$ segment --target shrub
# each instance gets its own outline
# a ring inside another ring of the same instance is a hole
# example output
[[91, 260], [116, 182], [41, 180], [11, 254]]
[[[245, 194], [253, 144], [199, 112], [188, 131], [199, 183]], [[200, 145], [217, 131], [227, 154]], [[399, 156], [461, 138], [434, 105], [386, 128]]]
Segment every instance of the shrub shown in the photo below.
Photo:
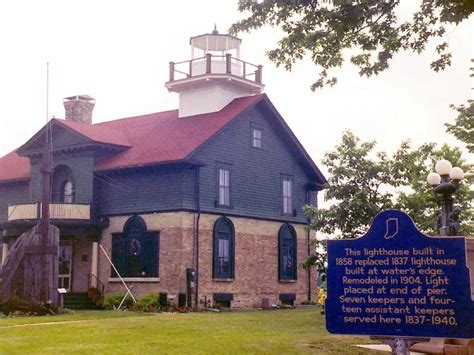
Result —
[[14, 297], [7, 300], [1, 307], [4, 314], [8, 316], [10, 315], [17, 316], [36, 316], [51, 315], [58, 314], [59, 310], [57, 307], [49, 303], [36, 302], [32, 302]]
[[135, 310], [146, 312], [154, 312], [157, 310], [159, 303], [159, 297], [157, 293], [151, 292], [147, 293], [140, 297], [137, 303], [134, 307]]
[[318, 291], [318, 303], [319, 305], [324, 307], [327, 296], [327, 293], [325, 289], [323, 288], [319, 288]]
[[[125, 295], [125, 293], [121, 292], [115, 292], [111, 293], [105, 294], [104, 298], [103, 303], [104, 308], [109, 309], [117, 309]], [[127, 297], [124, 302], [123, 301], [122, 307], [128, 308], [133, 304], [133, 300], [130, 295], [127, 295]]]

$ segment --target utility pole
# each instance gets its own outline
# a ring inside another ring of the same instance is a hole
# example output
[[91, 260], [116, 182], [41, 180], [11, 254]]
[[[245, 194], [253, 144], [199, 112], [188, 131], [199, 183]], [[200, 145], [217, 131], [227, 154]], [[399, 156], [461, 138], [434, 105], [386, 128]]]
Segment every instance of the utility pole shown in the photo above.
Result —
[[48, 123], [49, 109], [48, 105], [49, 99], [49, 63], [47, 63], [47, 79], [46, 102], [46, 125], [42, 164], [41, 170], [42, 176], [42, 188], [41, 211], [41, 218], [39, 227], [39, 231], [41, 235], [41, 266], [42, 278], [40, 294], [41, 301], [47, 302], [52, 299], [51, 291], [57, 285], [50, 285], [51, 279], [50, 274], [51, 272], [48, 266], [48, 242], [50, 217], [49, 212], [50, 202], [52, 169], [51, 164], [50, 135], [50, 127]]

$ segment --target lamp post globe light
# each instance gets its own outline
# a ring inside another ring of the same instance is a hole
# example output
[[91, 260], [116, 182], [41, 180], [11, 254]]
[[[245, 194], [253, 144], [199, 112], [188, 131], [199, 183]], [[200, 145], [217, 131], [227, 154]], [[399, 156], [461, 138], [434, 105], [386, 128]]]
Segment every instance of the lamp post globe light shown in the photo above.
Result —
[[459, 217], [460, 211], [459, 207], [453, 207], [453, 199], [452, 195], [459, 189], [460, 182], [464, 177], [464, 173], [462, 169], [458, 167], [452, 167], [452, 164], [447, 160], [444, 159], [439, 161], [435, 165], [436, 172], [432, 172], [428, 174], [427, 179], [428, 184], [432, 187], [441, 205], [441, 214], [438, 218], [438, 227], [441, 235], [446, 236], [455, 235], [459, 232], [460, 226]]

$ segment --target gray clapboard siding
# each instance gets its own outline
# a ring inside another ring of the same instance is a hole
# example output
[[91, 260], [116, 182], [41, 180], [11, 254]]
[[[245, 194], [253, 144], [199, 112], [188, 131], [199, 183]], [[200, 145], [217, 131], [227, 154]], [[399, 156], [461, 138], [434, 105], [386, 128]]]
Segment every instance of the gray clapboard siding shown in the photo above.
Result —
[[[304, 223], [306, 220], [302, 212], [302, 207], [307, 201], [307, 184], [316, 180], [305, 158], [297, 150], [286, 132], [265, 102], [261, 102], [242, 113], [214, 137], [200, 147], [190, 158], [203, 164], [199, 172], [201, 209], [206, 212], [220, 213]], [[71, 169], [74, 179], [75, 203], [91, 204], [95, 214], [110, 215], [196, 209], [196, 176], [198, 168], [188, 165], [167, 165], [136, 169], [128, 169], [117, 172], [93, 172], [94, 163], [105, 158], [104, 151], [88, 149], [54, 154], [53, 167], [64, 165]], [[6, 207], [8, 203], [24, 203], [41, 200], [41, 179], [40, 166], [37, 161], [33, 161], [31, 167], [31, 178], [29, 184], [25, 183], [14, 188], [0, 188], [0, 218], [6, 218]], [[231, 191], [232, 209], [216, 207], [217, 193], [217, 167], [219, 163], [229, 164], [231, 171]], [[281, 176], [291, 177], [292, 183], [293, 207], [296, 211], [296, 216], [283, 214]], [[71, 147], [86, 142], [77, 134], [58, 128], [54, 143], [55, 147]], [[252, 131], [254, 127], [262, 130], [262, 149], [252, 147]]]
[[8, 206], [10, 205], [21, 204], [25, 203], [30, 202], [28, 198], [28, 181], [23, 182], [5, 183], [0, 184], [0, 223], [6, 222], [8, 215]]
[[[306, 172], [288, 140], [286, 135], [275, 119], [257, 105], [243, 113], [192, 157], [206, 164], [201, 170], [201, 206], [203, 210], [265, 218], [278, 218], [284, 220], [305, 222], [305, 218], [302, 212], [302, 207], [306, 202], [306, 185], [312, 181]], [[217, 190], [217, 163], [224, 163], [231, 164], [231, 189], [232, 209], [216, 208]], [[281, 178], [282, 174], [292, 178], [293, 206], [297, 213], [296, 217], [284, 215], [282, 209], [282, 193]], [[251, 127], [259, 127], [262, 131], [262, 149], [253, 148], [251, 144]]]
[[167, 167], [164, 166], [151, 169], [146, 169], [134, 170], [127, 173], [97, 175], [95, 180], [96, 190], [96, 201], [99, 212], [104, 215], [123, 214], [128, 214], [136, 212], [154, 212], [166, 210], [176, 210], [186, 208], [194, 208], [194, 185], [193, 170], [185, 167]]

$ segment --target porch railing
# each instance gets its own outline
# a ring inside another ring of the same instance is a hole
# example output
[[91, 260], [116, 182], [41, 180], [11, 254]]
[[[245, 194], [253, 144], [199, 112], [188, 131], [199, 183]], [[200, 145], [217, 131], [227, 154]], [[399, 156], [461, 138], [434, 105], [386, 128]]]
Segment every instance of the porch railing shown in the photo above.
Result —
[[169, 63], [169, 82], [172, 82], [176, 80], [185, 79], [202, 75], [211, 74], [228, 74], [260, 84], [262, 83], [262, 66], [249, 63], [234, 57], [230, 53], [223, 56], [213, 55], [209, 53], [204, 56], [185, 61]]
[[[50, 219], [61, 219], [84, 220], [90, 220], [90, 204], [70, 204], [52, 203], [50, 206]], [[12, 205], [8, 206], [8, 221], [34, 219], [41, 218], [41, 203], [32, 203], [30, 204], [26, 204]]]

